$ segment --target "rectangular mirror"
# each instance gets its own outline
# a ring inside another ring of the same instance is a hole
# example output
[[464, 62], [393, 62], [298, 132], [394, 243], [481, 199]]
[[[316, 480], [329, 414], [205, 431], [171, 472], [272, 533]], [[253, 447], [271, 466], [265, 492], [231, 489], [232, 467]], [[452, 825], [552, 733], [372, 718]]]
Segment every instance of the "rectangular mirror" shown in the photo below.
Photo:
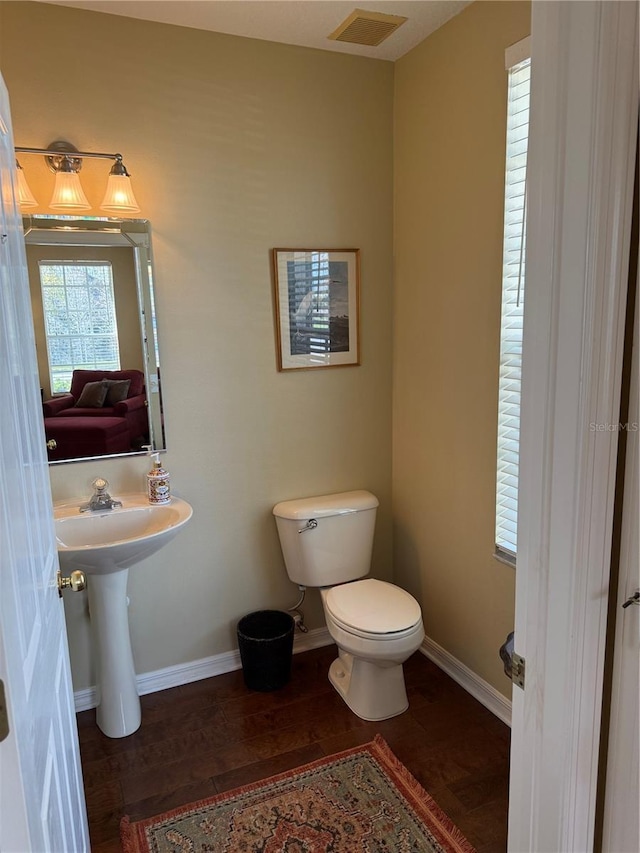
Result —
[[23, 222], [48, 456], [51, 463], [74, 461], [146, 452], [148, 445], [154, 450], [166, 449], [160, 381], [160, 361], [154, 298], [150, 223], [145, 220], [35, 215], [23, 217]]

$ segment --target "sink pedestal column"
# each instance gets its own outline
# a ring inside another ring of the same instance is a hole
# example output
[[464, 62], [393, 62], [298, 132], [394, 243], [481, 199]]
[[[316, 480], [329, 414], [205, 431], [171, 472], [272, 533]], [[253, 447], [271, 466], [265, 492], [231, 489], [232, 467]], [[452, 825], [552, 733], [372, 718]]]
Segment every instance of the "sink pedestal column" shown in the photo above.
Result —
[[106, 736], [113, 738], [125, 737], [136, 731], [141, 724], [141, 710], [137, 687], [130, 640], [126, 589], [127, 590], [128, 568], [108, 573], [89, 575], [87, 583], [91, 625], [96, 661], [98, 703], [96, 713], [97, 725]]

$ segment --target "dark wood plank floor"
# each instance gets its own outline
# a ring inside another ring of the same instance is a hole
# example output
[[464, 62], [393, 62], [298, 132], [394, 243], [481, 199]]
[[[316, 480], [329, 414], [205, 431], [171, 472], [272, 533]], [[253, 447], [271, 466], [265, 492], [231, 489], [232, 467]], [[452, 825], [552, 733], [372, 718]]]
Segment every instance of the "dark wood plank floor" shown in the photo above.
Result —
[[334, 645], [294, 655], [291, 682], [283, 689], [269, 693], [249, 692], [239, 671], [142, 697], [142, 728], [126, 739], [108, 739], [96, 728], [94, 710], [77, 715], [91, 839], [93, 853], [119, 852], [119, 820], [126, 812], [134, 821], [295, 767], [315, 759], [371, 740], [379, 731], [396, 754], [481, 853], [506, 850], [509, 737], [509, 729], [419, 652], [404, 665], [411, 708], [406, 713], [387, 721], [369, 724], [351, 713], [328, 682], [327, 670], [336, 653]]

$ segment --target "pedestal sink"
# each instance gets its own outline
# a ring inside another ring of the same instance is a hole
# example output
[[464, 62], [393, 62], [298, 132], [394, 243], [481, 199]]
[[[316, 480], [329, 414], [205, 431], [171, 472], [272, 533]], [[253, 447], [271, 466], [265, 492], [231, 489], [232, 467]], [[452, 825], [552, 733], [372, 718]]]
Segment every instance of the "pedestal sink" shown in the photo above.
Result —
[[192, 508], [187, 502], [173, 497], [169, 505], [151, 506], [145, 494], [118, 496], [123, 506], [108, 510], [80, 513], [81, 501], [54, 505], [54, 518], [58, 552], [61, 568], [68, 572], [79, 569], [89, 575], [87, 584], [92, 632], [95, 648], [98, 682], [97, 724], [106, 735], [113, 738], [124, 737], [136, 731], [142, 721], [130, 640], [126, 592], [129, 567], [157, 551], [170, 541], [191, 518]]

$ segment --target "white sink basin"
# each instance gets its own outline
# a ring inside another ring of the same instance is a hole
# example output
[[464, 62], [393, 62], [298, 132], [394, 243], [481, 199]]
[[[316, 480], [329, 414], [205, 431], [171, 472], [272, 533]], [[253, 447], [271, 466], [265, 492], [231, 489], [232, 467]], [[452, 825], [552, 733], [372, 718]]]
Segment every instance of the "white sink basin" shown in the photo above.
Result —
[[150, 505], [145, 495], [117, 496], [124, 506], [110, 510], [79, 513], [79, 503], [54, 505], [54, 514], [58, 553], [62, 569], [69, 570], [80, 569], [89, 574], [102, 574], [114, 572], [131, 566], [156, 552], [175, 536], [182, 526], [188, 522], [192, 515], [192, 507], [182, 499], [172, 498], [171, 504], [159, 506]]
[[156, 552], [171, 540], [193, 515], [191, 505], [175, 497], [167, 506], [151, 506], [145, 494], [115, 496], [123, 505], [110, 510], [79, 512], [81, 499], [71, 503], [54, 505], [54, 520], [59, 560], [63, 570], [70, 571], [79, 569], [88, 574], [87, 591], [97, 677], [96, 694], [98, 698], [95, 721], [107, 737], [118, 738], [130, 735], [140, 726], [141, 714], [128, 622], [127, 580], [129, 567]]

